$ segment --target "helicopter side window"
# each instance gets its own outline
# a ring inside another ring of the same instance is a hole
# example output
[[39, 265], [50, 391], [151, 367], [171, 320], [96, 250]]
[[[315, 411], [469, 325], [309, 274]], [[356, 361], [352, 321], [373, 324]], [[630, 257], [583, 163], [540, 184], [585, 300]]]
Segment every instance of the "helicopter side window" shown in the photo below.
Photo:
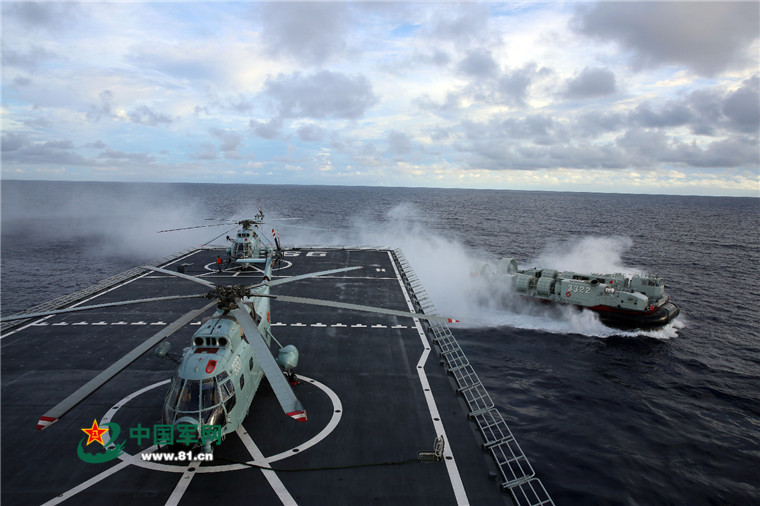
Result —
[[234, 396], [231, 396], [224, 404], [224, 406], [228, 414], [229, 413], [233, 410], [233, 409], [236, 403], [236, 400]]
[[233, 384], [231, 378], [222, 385], [222, 394], [224, 401], [224, 405], [227, 412], [230, 413], [234, 407], [236, 403], [236, 399], [234, 395], [234, 389]]
[[231, 379], [230, 379], [221, 385], [222, 399], [226, 401], [229, 398], [234, 397], [234, 386]]
[[218, 382], [221, 395], [223, 401], [226, 401], [230, 397], [234, 396], [234, 387], [231, 379], [229, 379], [226, 372], [224, 372], [216, 377]]
[[203, 425], [225, 425], [225, 415], [221, 405], [220, 405], [215, 408], [203, 411], [201, 415], [201, 420]]
[[219, 385], [219, 389], [224, 407], [228, 414], [230, 413], [234, 407], [236, 403], [234, 392], [234, 386], [232, 380], [226, 372], [221, 372], [216, 378], [217, 384]]

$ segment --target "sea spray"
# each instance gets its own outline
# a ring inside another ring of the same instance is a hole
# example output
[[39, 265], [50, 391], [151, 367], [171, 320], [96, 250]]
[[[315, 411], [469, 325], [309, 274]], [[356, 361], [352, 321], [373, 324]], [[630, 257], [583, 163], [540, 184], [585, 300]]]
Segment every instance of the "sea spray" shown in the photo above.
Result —
[[[672, 325], [656, 331], [622, 331], [602, 325], [595, 312], [570, 306], [542, 304], [514, 295], [508, 277], [498, 273], [498, 259], [481, 250], [466, 245], [464, 239], [446, 230], [441, 217], [421, 212], [415, 204], [405, 203], [389, 209], [381, 220], [364, 217], [354, 217], [346, 228], [324, 232], [304, 230], [289, 230], [287, 234], [295, 243], [328, 246], [354, 245], [402, 249], [440, 314], [460, 319], [459, 327], [474, 328], [507, 326], [559, 334], [572, 333], [597, 337], [645, 335], [658, 338], [675, 337], [677, 328]], [[621, 258], [633, 245], [633, 240], [624, 236], [601, 237], [583, 236], [570, 241], [549, 243], [530, 265], [585, 272], [643, 272], [638, 268], [626, 266]], [[508, 237], [504, 236], [504, 255], [509, 255]]]

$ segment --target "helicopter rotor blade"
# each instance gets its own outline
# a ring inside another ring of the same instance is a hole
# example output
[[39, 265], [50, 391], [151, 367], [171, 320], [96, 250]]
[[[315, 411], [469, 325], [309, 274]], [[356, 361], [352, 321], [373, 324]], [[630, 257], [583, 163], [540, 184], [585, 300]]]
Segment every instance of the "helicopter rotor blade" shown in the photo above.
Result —
[[161, 233], [174, 231], [187, 230], [201, 228], [213, 227], [220, 226], [229, 225], [229, 223], [219, 223], [215, 224], [201, 225], [196, 226], [184, 227], [172, 229], [169, 229], [157, 231], [157, 233]]
[[274, 358], [269, 347], [264, 340], [251, 316], [243, 307], [241, 299], [235, 299], [239, 308], [231, 311], [247, 337], [260, 364], [284, 412], [297, 421], [305, 422], [307, 418], [306, 413], [302, 405], [295, 395], [291, 387]]
[[312, 226], [298, 225], [283, 224], [279, 224], [279, 226], [290, 228], [298, 228], [310, 230], [328, 231], [332, 231], [332, 229], [321, 227]]
[[229, 233], [237, 227], [233, 227], [229, 229], [208, 241], [200, 245], [201, 247], [205, 247], [207, 245], [212, 243], [217, 239]]
[[266, 296], [273, 299], [285, 302], [297, 303], [330, 307], [383, 314], [388, 315], [413, 318], [423, 320], [438, 321], [447, 323], [460, 322], [456, 319], [437, 315], [432, 315], [421, 313], [414, 313], [410, 312], [363, 305], [344, 303], [319, 299], [307, 298], [282, 295], [267, 295], [253, 294], [253, 296]]
[[146, 269], [165, 274], [170, 275], [191, 281], [198, 283], [210, 288], [214, 288], [217, 286], [215, 284], [200, 278], [177, 272], [172, 271], [158, 267], [147, 265], [141, 266]]
[[48, 316], [57, 314], [61, 314], [97, 309], [142, 303], [157, 302], [196, 298], [205, 298], [207, 294], [197, 294], [193, 295], [186, 295], [166, 296], [141, 299], [137, 299], [93, 305], [73, 307], [69, 308], [54, 310], [32, 313], [20, 314], [4, 317], [0, 317], [0, 322], [20, 320]]
[[195, 318], [215, 305], [216, 300], [198, 309], [193, 310], [171, 323], [142, 343], [109, 367], [103, 371], [51, 409], [41, 416], [36, 429], [43, 430], [55, 422], [90, 395], [154, 346], [177, 331]]
[[316, 277], [359, 269], [363, 268], [363, 266], [352, 266], [354, 267], [349, 267], [315, 272], [269, 281], [250, 286], [251, 289], [263, 286], [275, 286], [292, 282]]

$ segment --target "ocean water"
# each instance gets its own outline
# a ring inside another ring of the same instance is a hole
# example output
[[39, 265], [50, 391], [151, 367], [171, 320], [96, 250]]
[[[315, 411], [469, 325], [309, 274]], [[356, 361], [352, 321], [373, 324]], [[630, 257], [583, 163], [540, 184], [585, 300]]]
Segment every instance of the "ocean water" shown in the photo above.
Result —
[[[469, 190], [238, 185], [29, 182], [2, 181], [0, 310], [6, 315], [84, 287], [146, 261], [206, 242], [234, 227], [207, 227], [164, 233], [157, 230], [213, 224], [208, 218], [233, 219], [251, 218], [260, 206], [279, 232], [284, 245], [359, 245], [402, 248], [441, 313], [464, 320], [451, 328], [556, 504], [760, 504], [760, 332], [757, 327], [760, 301], [756, 293], [760, 255], [760, 199]], [[515, 257], [521, 267], [547, 267], [597, 272], [658, 273], [664, 278], [667, 291], [682, 312], [675, 324], [655, 332], [619, 332], [600, 325], [592, 313], [506, 304], [499, 281], [482, 275], [483, 266], [504, 257]]]

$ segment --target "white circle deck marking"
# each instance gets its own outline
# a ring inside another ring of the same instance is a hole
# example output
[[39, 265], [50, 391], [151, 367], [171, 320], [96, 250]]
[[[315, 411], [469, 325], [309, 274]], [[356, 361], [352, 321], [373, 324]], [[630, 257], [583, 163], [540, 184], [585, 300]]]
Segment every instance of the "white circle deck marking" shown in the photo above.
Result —
[[[274, 262], [272, 270], [274, 271], [278, 271], [286, 269], [292, 267], [293, 263], [283, 258], [281, 261]], [[280, 265], [276, 267], [275, 268], [275, 264]], [[283, 265], [286, 264], [288, 265]]]
[[[285, 459], [299, 454], [317, 444], [327, 437], [337, 426], [341, 419], [343, 410], [341, 401], [335, 392], [325, 385], [313, 379], [303, 376], [299, 376], [301, 380], [305, 381], [322, 390], [331, 399], [333, 411], [332, 416], [324, 428], [315, 436], [299, 445], [277, 454], [267, 457], [266, 460], [270, 463]], [[143, 468], [167, 472], [183, 473], [187, 470], [183, 467], [142, 460], [138, 454], [133, 455], [125, 452], [118, 459]], [[110, 408], [100, 421], [100, 426], [110, 422], [119, 409], [136, 397], [148, 391], [172, 381], [168, 379], [150, 385], [127, 396]], [[199, 467], [196, 472], [201, 473], [210, 473], [240, 470], [251, 468], [246, 464], [256, 464], [252, 459], [245, 464], [235, 464], [203, 467]], [[103, 438], [106, 447], [110, 441], [110, 434], [106, 433]]]

